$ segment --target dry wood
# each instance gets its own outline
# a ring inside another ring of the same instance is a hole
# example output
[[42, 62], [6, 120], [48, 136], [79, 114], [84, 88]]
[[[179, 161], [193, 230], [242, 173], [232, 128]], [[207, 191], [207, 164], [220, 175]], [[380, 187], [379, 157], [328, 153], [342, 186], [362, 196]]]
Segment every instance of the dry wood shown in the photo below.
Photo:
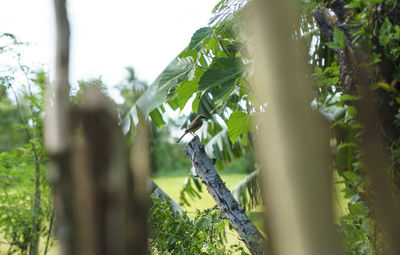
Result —
[[256, 228], [230, 192], [216, 171], [213, 165], [213, 161], [206, 155], [203, 145], [201, 145], [198, 137], [195, 137], [183, 148], [195, 168], [198, 175], [206, 186], [208, 191], [225, 215], [232, 226], [238, 233], [240, 237], [252, 254], [263, 254], [263, 246], [264, 238]]

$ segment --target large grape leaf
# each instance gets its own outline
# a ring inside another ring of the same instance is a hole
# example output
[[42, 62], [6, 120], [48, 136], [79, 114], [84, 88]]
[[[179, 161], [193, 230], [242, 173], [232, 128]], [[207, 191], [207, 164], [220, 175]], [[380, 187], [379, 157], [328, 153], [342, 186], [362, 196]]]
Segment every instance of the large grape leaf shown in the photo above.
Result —
[[161, 91], [167, 90], [178, 85], [181, 82], [192, 72], [194, 72], [194, 62], [193, 57], [189, 56], [189, 57], [178, 59], [174, 65], [170, 65], [162, 72], [160, 76], [160, 80], [158, 82], [158, 90]]
[[199, 29], [192, 35], [191, 41], [188, 47], [188, 50], [194, 50], [192, 49], [199, 50], [201, 49], [203, 45], [202, 44], [204, 40], [205, 39], [210, 37], [213, 33], [213, 29], [210, 27], [204, 27]]
[[[126, 117], [125, 115], [123, 126], [125, 134], [126, 133], [133, 128], [132, 127], [136, 125], [138, 121], [137, 112], [137, 107], [143, 115], [147, 116], [156, 108], [163, 104], [166, 100], [169, 89], [176, 87], [182, 81], [187, 78], [194, 69], [194, 65], [193, 58], [190, 56], [185, 58], [177, 58], [173, 60], [147, 89], [143, 94], [137, 101], [135, 105], [131, 108]], [[151, 117], [159, 118], [154, 121], [160, 121], [159, 116], [154, 111]]]
[[162, 115], [158, 108], [156, 108], [148, 114], [150, 115], [150, 116], [153, 121], [157, 126], [157, 127], [161, 127], [166, 124], [164, 120], [163, 119]]
[[186, 79], [185, 81], [180, 84], [176, 91], [177, 99], [180, 109], [182, 110], [188, 101], [198, 89], [198, 83], [200, 79], [200, 78], [204, 73], [204, 69], [198, 68], [195, 71], [195, 75], [193, 80]]
[[246, 113], [239, 111], [234, 111], [230, 116], [228, 122], [227, 120], [228, 131], [228, 135], [230, 139], [233, 144], [236, 142], [238, 136], [242, 135], [242, 143], [245, 147], [246, 146], [248, 141], [249, 121], [249, 117]]
[[242, 72], [242, 67], [240, 58], [216, 58], [213, 62], [208, 70], [204, 74], [201, 78], [198, 85], [200, 90], [205, 90], [216, 86], [221, 85], [227, 81], [231, 80], [235, 80], [236, 78], [241, 76]]

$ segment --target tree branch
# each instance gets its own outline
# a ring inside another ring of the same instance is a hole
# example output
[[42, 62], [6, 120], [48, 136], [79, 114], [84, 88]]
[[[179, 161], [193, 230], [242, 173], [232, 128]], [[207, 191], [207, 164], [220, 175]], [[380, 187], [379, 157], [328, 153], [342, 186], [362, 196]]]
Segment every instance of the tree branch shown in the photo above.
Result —
[[226, 186], [216, 171], [213, 165], [213, 161], [206, 155], [203, 145], [201, 145], [198, 137], [194, 137], [184, 148], [185, 153], [186, 153], [196, 170], [203, 183], [206, 185], [208, 191], [216, 202], [218, 206], [224, 213], [231, 225], [237, 232], [252, 254], [263, 254], [263, 242], [265, 241], [263, 237], [245, 213]]

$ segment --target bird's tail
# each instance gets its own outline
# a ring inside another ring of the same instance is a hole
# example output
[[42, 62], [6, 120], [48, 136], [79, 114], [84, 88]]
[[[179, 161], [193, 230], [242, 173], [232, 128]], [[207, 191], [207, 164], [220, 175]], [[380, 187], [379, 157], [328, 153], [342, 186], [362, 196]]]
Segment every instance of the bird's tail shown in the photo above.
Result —
[[181, 140], [188, 132], [184, 132], [184, 134], [178, 139], [176, 143], [179, 143]]

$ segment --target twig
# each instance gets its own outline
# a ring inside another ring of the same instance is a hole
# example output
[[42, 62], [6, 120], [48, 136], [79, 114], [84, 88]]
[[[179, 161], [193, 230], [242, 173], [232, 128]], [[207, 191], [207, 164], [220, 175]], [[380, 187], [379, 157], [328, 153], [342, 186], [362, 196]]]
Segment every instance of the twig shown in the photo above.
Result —
[[46, 244], [45, 248], [44, 255], [46, 255], [48, 251], [49, 241], [52, 229], [54, 218], [54, 206], [52, 210], [52, 214], [51, 216], [49, 228], [47, 237]]
[[16, 236], [14, 236], [13, 240], [10, 245], [9, 249], [7, 253], [7, 255], [10, 255], [12, 250], [12, 248], [14, 245], [16, 240]]

